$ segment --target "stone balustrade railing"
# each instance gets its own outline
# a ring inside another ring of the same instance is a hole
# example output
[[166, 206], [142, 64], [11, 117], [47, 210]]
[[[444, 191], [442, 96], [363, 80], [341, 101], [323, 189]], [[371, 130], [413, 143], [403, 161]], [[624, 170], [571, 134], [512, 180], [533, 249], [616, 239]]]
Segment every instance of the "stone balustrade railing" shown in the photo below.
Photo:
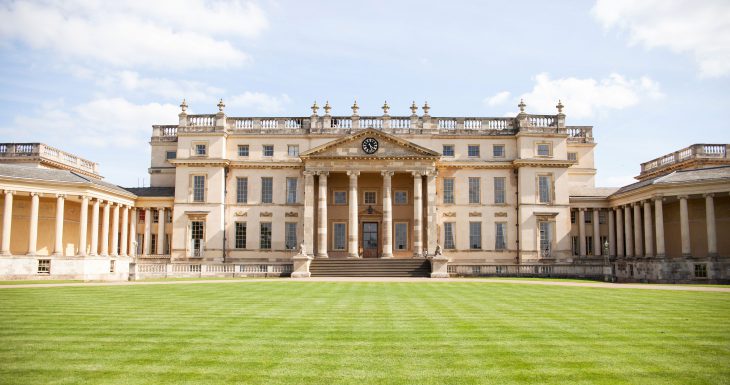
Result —
[[137, 261], [130, 271], [130, 275], [136, 280], [154, 278], [178, 278], [201, 277], [240, 277], [259, 276], [263, 277], [278, 276], [287, 276], [291, 274], [293, 265], [290, 263], [193, 263], [189, 262], [185, 263], [152, 263]]
[[690, 146], [662, 156], [641, 164], [641, 172], [640, 176], [649, 174], [653, 174], [672, 167], [679, 163], [692, 160], [701, 159], [728, 159], [728, 152], [730, 152], [730, 144], [695, 144]]
[[463, 264], [449, 263], [447, 270], [450, 275], [455, 276], [491, 276], [514, 277], [543, 277], [603, 279], [610, 270], [610, 266], [598, 264], [572, 265], [495, 265]]
[[0, 143], [0, 158], [11, 158], [15, 159], [24, 158], [39, 158], [75, 168], [94, 174], [98, 175], [98, 164], [61, 150], [41, 143]]

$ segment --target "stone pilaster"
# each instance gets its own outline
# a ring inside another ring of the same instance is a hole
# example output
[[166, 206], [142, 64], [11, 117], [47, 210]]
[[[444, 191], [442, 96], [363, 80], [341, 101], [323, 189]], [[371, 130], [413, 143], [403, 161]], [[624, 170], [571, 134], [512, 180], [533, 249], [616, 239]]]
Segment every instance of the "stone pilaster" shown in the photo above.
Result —
[[578, 217], [579, 239], [579, 255], [583, 258], [586, 254], [586, 249], [585, 226], [585, 208], [578, 208]]
[[636, 257], [640, 257], [644, 255], [643, 246], [642, 229], [641, 206], [641, 202], [636, 202], [632, 205], [633, 209], [633, 220], [634, 242], [634, 254]]
[[381, 173], [383, 177], [383, 243], [382, 258], [393, 258], [393, 235], [392, 212], [392, 177], [395, 172], [389, 171], [382, 171]]
[[682, 256], [687, 257], [691, 256], [690, 233], [687, 202], [688, 196], [679, 196], [680, 208], [680, 223], [681, 245]]
[[111, 242], [111, 251], [110, 255], [114, 256], [118, 256], [119, 244], [119, 204], [115, 203], [113, 207], [112, 214], [112, 219]]
[[87, 255], [87, 235], [88, 211], [89, 197], [85, 196], [82, 196], [81, 199], [80, 217], [79, 236], [79, 242], [77, 256], [83, 257]]
[[125, 204], [122, 209], [122, 219], [120, 241], [120, 255], [127, 257], [127, 247], [129, 243], [128, 235], [129, 223], [129, 207]]
[[319, 221], [318, 226], [318, 245], [317, 258], [328, 258], [328, 244], [327, 240], [328, 236], [328, 212], [327, 208], [328, 192], [327, 180], [328, 176], [328, 172], [323, 171], [318, 173], [318, 187], [319, 191], [318, 198], [318, 217]]
[[616, 243], [615, 220], [615, 210], [609, 208], [607, 212], [608, 218], [608, 228], [609, 232], [608, 236], [609, 240], [609, 256], [616, 256]]
[[600, 232], [599, 213], [599, 209], [595, 209], [592, 211], [593, 219], [592, 217], [593, 231], [593, 252], [594, 256], [601, 256], [603, 253], [602, 247], [600, 239]]
[[627, 257], [634, 257], [634, 244], [632, 226], [631, 205], [625, 205], [624, 208], [624, 230], [626, 241], [626, 245], [625, 252]]
[[664, 234], [663, 211], [663, 198], [661, 197], [654, 198], [655, 210], [655, 222], [656, 244], [656, 249], [657, 257], [665, 257], [665, 245]]
[[437, 244], [438, 232], [437, 233], [436, 192], [436, 183], [437, 171], [432, 171], [427, 174], [427, 219], [427, 253], [431, 255], [435, 252]]
[[359, 253], [358, 249], [359, 241], [358, 199], [358, 177], [360, 173], [359, 171], [348, 171], [347, 173], [349, 177], [349, 223], [348, 228], [349, 232], [348, 239], [348, 258], [359, 258]]
[[2, 242], [0, 244], [0, 254], [5, 255], [11, 255], [10, 247], [11, 237], [12, 216], [13, 202], [13, 197], [14, 191], [10, 190], [5, 190], [4, 192], [5, 198], [4, 202], [3, 221]]
[[110, 213], [110, 208], [111, 202], [106, 201], [104, 204], [103, 210], [102, 225], [101, 253], [102, 256], [109, 256], [109, 235]]
[[63, 194], [58, 194], [57, 197], [56, 211], [55, 226], [55, 235], [54, 250], [53, 255], [61, 256], [64, 255], [63, 240], [64, 209], [65, 198]]
[[616, 220], [616, 255], [619, 257], [625, 257], [625, 243], [623, 235], [624, 234], [623, 223], [623, 209], [620, 207], [615, 208]]
[[98, 247], [99, 225], [99, 218], [100, 200], [95, 198], [92, 207], [92, 213], [91, 236], [91, 246], [89, 255], [94, 256], [98, 255]]
[[39, 194], [34, 192], [31, 195], [31, 207], [29, 225], [29, 230], [28, 255], [35, 255], [37, 251], [38, 217], [39, 219]]
[[706, 212], [707, 237], [708, 247], [708, 256], [713, 257], [718, 255], [717, 247], [717, 243], [716, 226], [714, 206], [713, 194], [705, 194]]
[[423, 233], [422, 226], [423, 215], [422, 204], [422, 174], [419, 172], [413, 172], [414, 179], [413, 198], [414, 209], [413, 232], [413, 258], [419, 258], [423, 257], [422, 234]]
[[654, 255], [653, 223], [652, 219], [651, 206], [651, 202], [647, 200], [643, 202], [644, 217], [644, 236], [645, 240], [644, 244], [645, 248], [645, 253], [646, 257], [653, 257]]
[[303, 240], [306, 250], [307, 256], [311, 256], [314, 252], [313, 248], [314, 240], [314, 172], [310, 171], [304, 171], [305, 186], [304, 191], [304, 222], [303, 220], [304, 227], [303, 231], [304, 235], [304, 240]]
[[165, 236], [165, 207], [160, 207], [162, 208], [157, 208], [158, 212], [158, 224], [157, 235], [156, 254], [160, 255], [164, 254]]

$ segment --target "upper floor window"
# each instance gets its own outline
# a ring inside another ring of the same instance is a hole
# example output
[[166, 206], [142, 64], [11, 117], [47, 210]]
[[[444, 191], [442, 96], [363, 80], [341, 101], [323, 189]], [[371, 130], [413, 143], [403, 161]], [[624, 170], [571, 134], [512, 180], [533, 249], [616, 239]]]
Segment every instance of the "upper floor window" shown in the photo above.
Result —
[[263, 156], [266, 157], [273, 157], [274, 153], [274, 146], [272, 145], [263, 145]]
[[478, 145], [468, 145], [468, 156], [471, 157], [480, 157], [480, 146]]
[[207, 155], [207, 145], [205, 144], [196, 144], [195, 147], [195, 155], [198, 156], [203, 156]]
[[469, 242], [470, 249], [482, 249], [481, 240], [481, 222], [469, 222], [469, 234], [470, 244]]
[[443, 152], [442, 150], [443, 156], [452, 157], [454, 156], [454, 145], [443, 145]]
[[454, 228], [455, 224], [452, 222], [446, 222], [443, 224], [444, 228], [444, 248], [447, 249], [454, 249], [455, 247], [454, 236]]
[[341, 205], [347, 204], [347, 192], [345, 191], [335, 191], [334, 190], [333, 195], [334, 204]]
[[166, 151], [166, 159], [168, 160], [177, 158], [176, 157], [176, 151]]
[[480, 203], [480, 177], [471, 177], [468, 179], [469, 183], [469, 203], [471, 204]]
[[205, 176], [201, 175], [194, 175], [193, 178], [193, 202], [205, 202]]
[[544, 156], [546, 157], [551, 156], [552, 149], [550, 144], [548, 143], [541, 143], [537, 144], [537, 155], [540, 156]]
[[297, 239], [297, 223], [291, 222], [285, 222], [285, 248], [288, 250], [292, 250], [296, 249], [298, 244]]
[[506, 249], [506, 223], [502, 222], [496, 222], [495, 225], [495, 250], [502, 250]]
[[404, 205], [408, 204], [408, 196], [407, 191], [395, 191], [394, 196], [394, 203], [397, 205]]
[[248, 157], [249, 155], [249, 145], [238, 145], [238, 156], [241, 157]]
[[505, 156], [505, 146], [500, 144], [498, 145], [493, 145], [493, 157], [498, 158], [504, 158]]
[[538, 181], [539, 203], [551, 203], [551, 177], [547, 175], [538, 176]]
[[607, 212], [604, 210], [600, 210], [599, 213], [599, 224], [606, 224], [607, 220]]
[[585, 218], [585, 223], [592, 223], [592, 210], [586, 210], [584, 214]]
[[371, 204], [376, 204], [376, 195], [377, 195], [375, 191], [365, 191], [364, 193], [363, 202], [364, 204], [368, 204], [373, 205]]
[[261, 177], [261, 203], [272, 203], [273, 195], [273, 177]]
[[568, 160], [573, 161], [577, 161], [577, 152], [568, 152], [567, 155]]
[[247, 203], [248, 197], [248, 178], [244, 177], [238, 177], [237, 180], [237, 189], [236, 193], [237, 197], [237, 203]]
[[295, 204], [297, 201], [297, 178], [293, 177], [286, 178], [287, 205], [288, 204]]
[[505, 203], [505, 177], [494, 177], [494, 204], [501, 204]]
[[454, 178], [443, 178], [443, 204], [454, 204]]
[[[299, 156], [299, 146], [297, 145], [288, 145], [288, 156], [291, 157], [295, 157]], [[273, 149], [272, 151], [272, 156], [273, 154]]]

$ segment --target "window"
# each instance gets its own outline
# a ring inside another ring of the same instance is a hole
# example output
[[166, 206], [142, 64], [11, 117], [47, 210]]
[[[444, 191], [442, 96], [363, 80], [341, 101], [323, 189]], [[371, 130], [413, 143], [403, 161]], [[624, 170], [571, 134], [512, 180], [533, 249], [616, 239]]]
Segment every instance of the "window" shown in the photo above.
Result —
[[238, 145], [238, 156], [241, 157], [248, 157], [249, 155], [249, 145]]
[[454, 234], [454, 223], [452, 222], [445, 222], [444, 225], [444, 249], [455, 249]]
[[297, 183], [298, 179], [295, 177], [291, 177], [293, 178], [286, 178], [287, 205], [288, 204], [295, 204], [297, 201]]
[[589, 255], [594, 255], [593, 250], [593, 237], [591, 236], [587, 236], [585, 237], [586, 247], [586, 255], [591, 256]]
[[707, 278], [707, 264], [703, 263], [696, 263], [698, 264], [694, 264], [694, 277], [697, 278]]
[[395, 245], [394, 243], [395, 250], [408, 250], [408, 227], [407, 223], [395, 223]]
[[193, 202], [205, 202], [205, 176], [199, 175], [195, 175], [193, 178]]
[[150, 242], [151, 248], [151, 254], [157, 254], [157, 238], [158, 240], [157, 234], [151, 234], [151, 244]]
[[155, 210], [157, 209], [153, 210], [152, 209], [153, 217], [153, 223], [158, 223], [159, 221], [159, 210]]
[[538, 176], [538, 180], [539, 200], [540, 203], [551, 203], [551, 188], [550, 184], [551, 184], [550, 176], [542, 175], [543, 176]]
[[502, 222], [497, 222], [499, 223], [495, 223], [495, 250], [506, 250], [506, 223]]
[[164, 250], [163, 250], [165, 255], [169, 255], [170, 253], [170, 247], [171, 235], [167, 233], [165, 233], [164, 242]]
[[552, 223], [548, 221], [540, 221], [539, 226], [540, 252], [542, 257], [550, 257], [552, 248]]
[[247, 203], [248, 199], [248, 177], [237, 177], [237, 182], [236, 199], [237, 203]]
[[592, 210], [585, 210], [585, 215], [584, 213], [585, 219], [585, 223], [592, 223], [592, 218], [593, 214]]
[[333, 240], [333, 250], [345, 250], [346, 230], [346, 223], [333, 223], [333, 231], [334, 235]]
[[575, 152], [568, 152], [567, 155], [568, 160], [571, 161], [577, 161], [577, 153]]
[[404, 205], [408, 204], [408, 196], [407, 191], [395, 191], [394, 196], [394, 203], [397, 205]]
[[50, 274], [51, 270], [51, 260], [49, 259], [39, 259], [38, 262], [37, 273], [40, 274]]
[[571, 224], [575, 224], [576, 222], [576, 211], [572, 210], [571, 210], [570, 214], [571, 218]]
[[538, 144], [537, 145], [537, 155], [546, 157], [551, 156], [551, 145], [548, 143], [540, 143]]
[[443, 178], [443, 204], [454, 204], [454, 178]]
[[114, 273], [115, 271], [115, 262], [117, 261], [113, 260], [110, 260], [110, 267], [109, 271], [110, 273]]
[[363, 197], [363, 204], [370, 204], [368, 205], [376, 204], [376, 195], [377, 195], [375, 191], [365, 191]]
[[142, 209], [143, 210], [138, 210], [138, 222], [144, 222], [145, 220], [146, 210]]
[[468, 156], [471, 157], [479, 157], [480, 155], [480, 146], [478, 145], [468, 145]]
[[274, 146], [272, 145], [263, 145], [263, 156], [266, 157], [273, 157], [274, 153]]
[[176, 151], [166, 151], [166, 159], [168, 160], [177, 158], [176, 157]]
[[571, 237], [572, 241], [572, 255], [577, 256], [580, 254], [579, 236], [573, 236]]
[[505, 181], [506, 181], [505, 177], [494, 177], [494, 204], [501, 204], [505, 203]]
[[471, 177], [467, 180], [469, 180], [469, 203], [471, 204], [480, 203], [480, 177]]
[[261, 222], [260, 225], [260, 249], [271, 249], [271, 242], [272, 236], [271, 229], [272, 231], [272, 226], [271, 222]]
[[247, 231], [247, 222], [235, 222], [235, 249], [246, 249]]
[[[600, 236], [599, 241], [600, 239], [601, 254], [606, 255], [608, 255], [608, 238], [605, 236]], [[596, 255], [598, 255], [598, 252], [596, 252]]]
[[273, 177], [261, 177], [261, 203], [272, 203], [273, 187]]
[[500, 145], [502, 144], [498, 145], [493, 145], [493, 157], [498, 158], [504, 158], [505, 156], [505, 149], [504, 145]]
[[165, 210], [165, 219], [166, 223], [172, 223], [172, 209], [168, 209], [170, 210]]
[[288, 150], [287, 152], [289, 157], [295, 157], [299, 156], [299, 146], [297, 145], [288, 145]]
[[207, 155], [207, 145], [205, 144], [195, 144], [195, 155], [198, 156], [203, 156]]
[[481, 222], [469, 222], [469, 229], [470, 249], [478, 250], [482, 248], [481, 241]]
[[607, 212], [604, 210], [600, 210], [599, 213], [599, 224], [606, 224], [607, 220]]
[[443, 156], [449, 157], [453, 157], [454, 155], [454, 145], [443, 145], [443, 150], [442, 152]]
[[345, 191], [334, 191], [333, 194], [333, 198], [334, 204], [339, 205], [343, 205], [347, 204], [347, 192]]
[[293, 250], [297, 248], [297, 224], [292, 222], [286, 222], [285, 225], [285, 248], [289, 250]]

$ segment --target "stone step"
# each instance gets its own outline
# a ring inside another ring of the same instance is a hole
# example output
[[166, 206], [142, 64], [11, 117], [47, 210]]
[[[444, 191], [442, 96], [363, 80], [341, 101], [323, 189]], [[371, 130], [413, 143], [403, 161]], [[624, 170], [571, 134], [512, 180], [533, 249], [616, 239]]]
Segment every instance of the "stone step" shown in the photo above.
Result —
[[314, 259], [310, 266], [310, 271], [312, 276], [347, 276], [358, 277], [365, 276], [376, 277], [380, 276], [385, 277], [427, 277], [430, 273], [430, 262], [422, 259]]

